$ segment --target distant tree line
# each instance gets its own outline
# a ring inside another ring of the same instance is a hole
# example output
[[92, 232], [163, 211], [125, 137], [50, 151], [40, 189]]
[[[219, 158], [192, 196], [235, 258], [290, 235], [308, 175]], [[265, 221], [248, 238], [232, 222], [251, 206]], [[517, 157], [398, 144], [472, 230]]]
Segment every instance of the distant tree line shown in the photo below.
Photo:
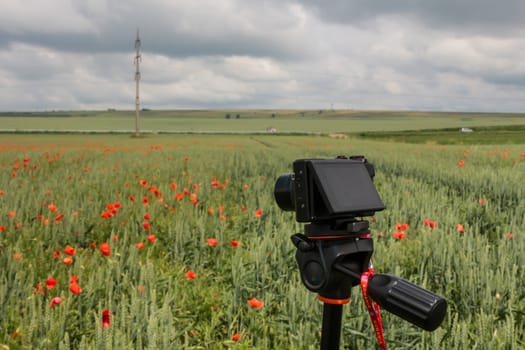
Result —
[[[225, 119], [231, 119], [232, 117], [233, 116], [229, 113], [228, 112], [225, 116]], [[235, 116], [235, 119], [240, 119], [240, 115], [238, 112]]]

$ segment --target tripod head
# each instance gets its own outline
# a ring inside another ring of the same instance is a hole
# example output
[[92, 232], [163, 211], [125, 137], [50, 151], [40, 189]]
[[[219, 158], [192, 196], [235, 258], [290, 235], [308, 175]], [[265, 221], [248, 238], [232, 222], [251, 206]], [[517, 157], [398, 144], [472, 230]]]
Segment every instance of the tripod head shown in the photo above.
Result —
[[303, 283], [308, 290], [318, 293], [319, 299], [324, 303], [323, 326], [321, 349], [335, 349], [339, 347], [342, 311], [342, 306], [350, 301], [351, 288], [360, 284], [380, 345], [386, 349], [382, 335], [382, 326], [379, 314], [379, 306], [427, 331], [433, 331], [440, 325], [446, 313], [447, 303], [445, 299], [399, 277], [383, 274], [375, 274], [371, 262], [373, 251], [373, 241], [370, 234], [369, 222], [365, 220], [357, 220], [356, 217], [370, 216], [386, 208], [373, 185], [374, 167], [362, 156], [355, 156], [348, 158], [340, 156], [336, 159], [327, 160], [311, 159], [301, 159], [294, 162], [294, 173], [280, 176], [276, 183], [274, 193], [277, 204], [284, 210], [295, 211], [297, 222], [307, 222], [304, 232], [293, 235], [291, 239], [297, 249], [296, 258]]
[[[305, 234], [296, 234], [291, 237], [292, 241], [297, 248], [296, 257], [303, 283], [310, 291], [318, 293], [321, 300], [343, 304], [350, 300], [351, 288], [360, 283], [361, 274], [368, 270], [373, 250], [373, 240], [367, 237], [369, 234], [367, 221], [354, 221], [348, 223], [347, 228], [334, 230], [328, 224], [311, 224], [305, 226]], [[342, 271], [334, 268], [339, 265], [344, 266], [346, 271]]]
[[[340, 231], [338, 236], [332, 231], [330, 236], [310, 236], [302, 234], [296, 234], [292, 236], [292, 241], [297, 248], [296, 257], [303, 283], [310, 291], [318, 293], [321, 301], [332, 304], [344, 304], [350, 301], [351, 288], [360, 284], [363, 274], [370, 270], [373, 247], [373, 241], [368, 230], [368, 221], [353, 221], [347, 227], [358, 228], [359, 232], [351, 231]], [[421, 328], [428, 331], [433, 331], [440, 325], [446, 313], [447, 303], [445, 299], [433, 293], [403, 279], [392, 275], [374, 273], [368, 279], [368, 293], [372, 299], [385, 309]], [[321, 230], [327, 225], [318, 226], [313, 224], [307, 227], [306, 232]]]

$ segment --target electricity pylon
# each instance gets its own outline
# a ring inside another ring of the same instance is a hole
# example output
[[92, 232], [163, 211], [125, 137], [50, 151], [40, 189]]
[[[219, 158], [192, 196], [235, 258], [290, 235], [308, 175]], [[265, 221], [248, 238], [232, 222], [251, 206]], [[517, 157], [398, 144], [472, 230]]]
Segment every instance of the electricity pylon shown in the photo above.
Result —
[[135, 43], [136, 55], [134, 59], [134, 62], [136, 66], [135, 78], [136, 84], [136, 92], [135, 105], [136, 109], [135, 128], [135, 136], [138, 137], [140, 136], [139, 120], [140, 118], [140, 110], [139, 87], [139, 83], [141, 76], [139, 64], [141, 61], [141, 56], [140, 52], [141, 42], [138, 28], [137, 31]]

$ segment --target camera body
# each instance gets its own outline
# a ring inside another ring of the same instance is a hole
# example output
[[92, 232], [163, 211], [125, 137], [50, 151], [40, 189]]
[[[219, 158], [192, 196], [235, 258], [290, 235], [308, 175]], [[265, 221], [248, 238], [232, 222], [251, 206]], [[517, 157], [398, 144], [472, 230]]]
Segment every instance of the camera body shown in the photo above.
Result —
[[340, 156], [334, 159], [298, 159], [293, 162], [293, 173], [280, 176], [276, 182], [274, 191], [275, 199], [281, 209], [289, 211], [295, 211], [297, 222], [323, 222], [336, 219], [352, 219], [356, 217], [372, 216], [375, 212], [386, 209], [373, 183], [373, 178], [375, 174], [374, 166], [362, 156], [352, 156], [348, 158]]

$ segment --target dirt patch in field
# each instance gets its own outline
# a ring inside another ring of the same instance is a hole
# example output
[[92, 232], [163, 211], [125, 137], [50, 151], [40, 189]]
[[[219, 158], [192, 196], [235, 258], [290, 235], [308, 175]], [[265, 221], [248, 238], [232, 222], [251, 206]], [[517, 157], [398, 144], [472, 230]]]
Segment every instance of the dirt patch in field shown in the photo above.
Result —
[[348, 135], [340, 133], [332, 133], [328, 135], [330, 138], [337, 139], [344, 139], [348, 138]]

